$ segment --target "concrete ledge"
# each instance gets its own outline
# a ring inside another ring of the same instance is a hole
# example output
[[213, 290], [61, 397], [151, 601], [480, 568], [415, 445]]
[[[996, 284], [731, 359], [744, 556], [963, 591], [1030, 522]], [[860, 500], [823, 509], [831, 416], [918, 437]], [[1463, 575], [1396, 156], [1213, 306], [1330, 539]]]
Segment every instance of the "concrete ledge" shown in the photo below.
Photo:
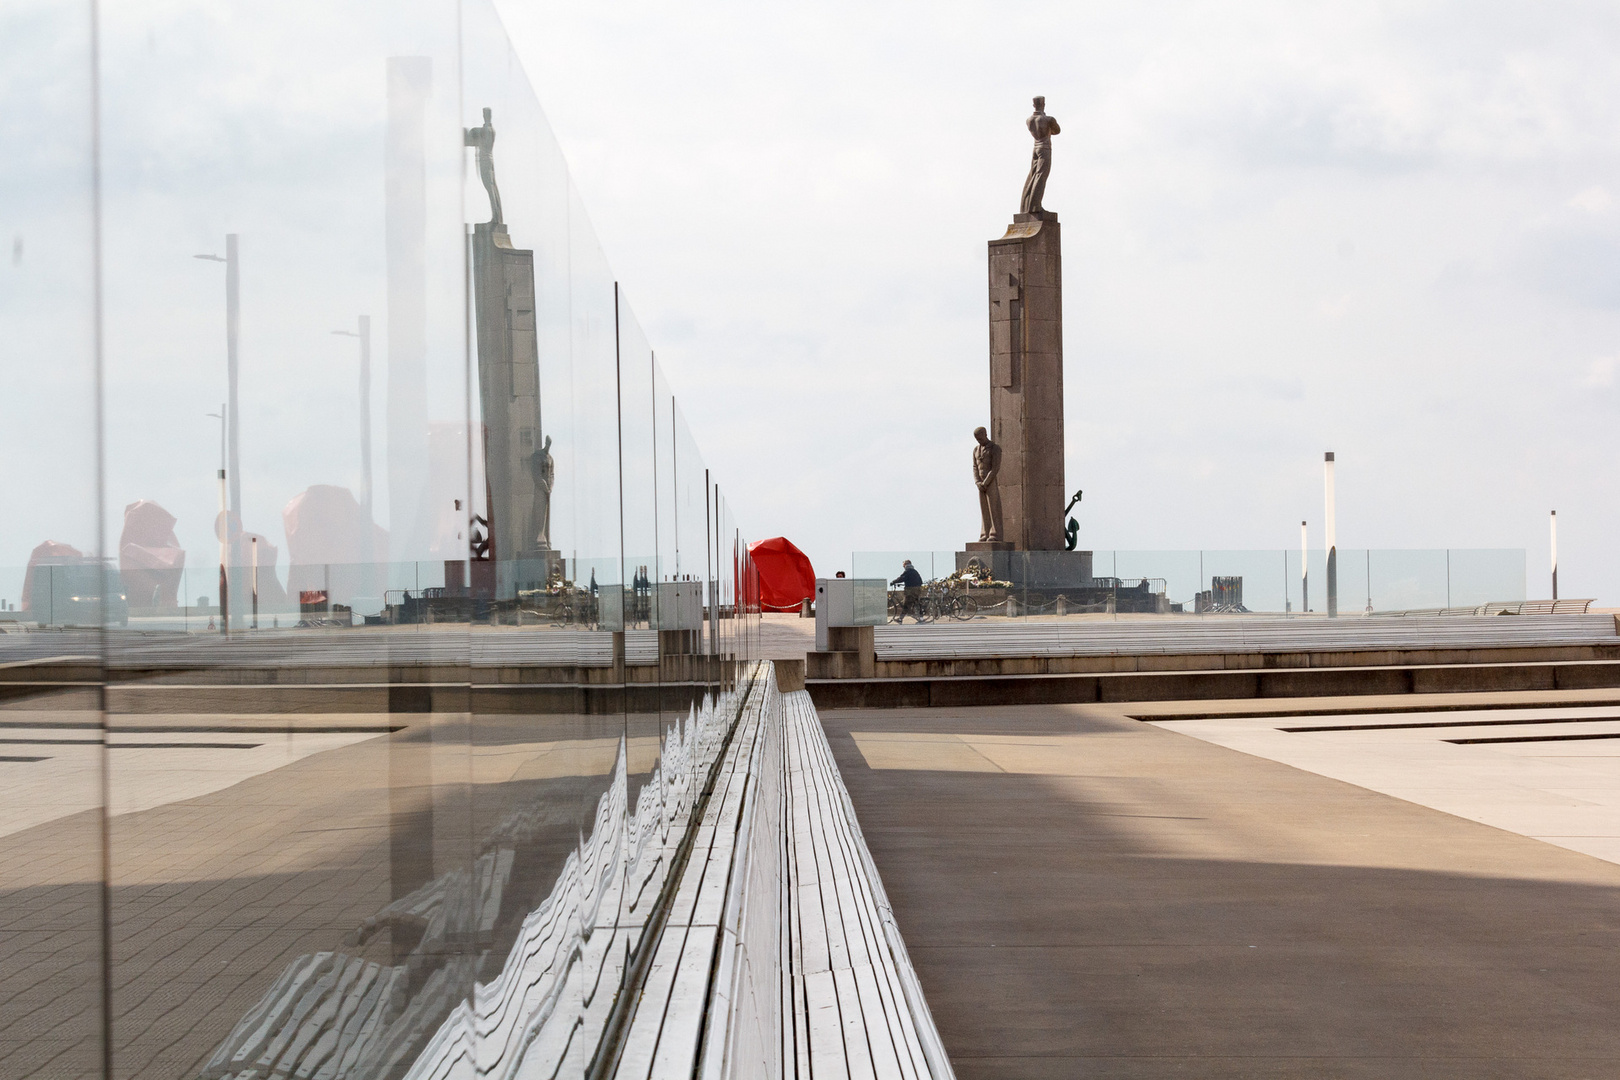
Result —
[[1246, 651], [1240, 652], [936, 659], [924, 660], [877, 660], [871, 678], [944, 678], [1010, 675], [1051, 675], [1222, 670], [1285, 670], [1360, 667], [1507, 663], [1521, 662], [1620, 660], [1620, 643], [1612, 645], [1524, 646], [1481, 648], [1441, 648], [1278, 652]]
[[781, 659], [773, 661], [779, 692], [786, 693], [805, 690], [806, 678], [806, 662], [802, 660], [792, 660]]
[[806, 688], [819, 709], [934, 707], [1333, 696], [1620, 688], [1620, 660], [1587, 661], [1292, 669], [1106, 673], [1087, 675], [1004, 675], [1000, 676], [807, 680]]
[[106, 710], [111, 714], [390, 713], [466, 713], [496, 715], [606, 715], [618, 712], [653, 713], [698, 702], [713, 684], [673, 680], [659, 683], [594, 684], [510, 683], [397, 683], [265, 685], [228, 685], [126, 684], [107, 687]]

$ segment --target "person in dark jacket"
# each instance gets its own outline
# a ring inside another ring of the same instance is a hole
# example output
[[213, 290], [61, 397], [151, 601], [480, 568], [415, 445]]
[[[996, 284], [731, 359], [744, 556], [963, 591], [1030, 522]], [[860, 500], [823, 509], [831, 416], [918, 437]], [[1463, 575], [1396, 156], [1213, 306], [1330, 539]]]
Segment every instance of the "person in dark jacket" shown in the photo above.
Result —
[[890, 582], [890, 586], [899, 585], [904, 588], [899, 616], [896, 621], [901, 624], [908, 611], [919, 621], [916, 611], [921, 595], [923, 580], [909, 559], [904, 561], [902, 573]]

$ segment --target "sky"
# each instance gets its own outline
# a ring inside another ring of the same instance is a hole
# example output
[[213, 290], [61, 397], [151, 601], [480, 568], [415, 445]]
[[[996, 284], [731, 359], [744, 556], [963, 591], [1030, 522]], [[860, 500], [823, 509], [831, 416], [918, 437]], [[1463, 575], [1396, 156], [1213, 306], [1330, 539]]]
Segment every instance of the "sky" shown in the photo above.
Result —
[[[1620, 529], [1610, 473], [1620, 381], [1619, 9], [1599, 4], [1253, 4], [799, 5], [574, 5], [496, 0], [505, 31], [481, 0], [402, 0], [386, 14], [361, 1], [293, 0], [279, 7], [123, 0], [103, 5], [104, 419], [97, 443], [93, 385], [87, 30], [77, 8], [18, 0], [3, 15], [0, 128], [0, 362], [14, 406], [0, 426], [0, 488], [16, 528], [0, 530], [0, 567], [18, 568], [42, 537], [94, 548], [96, 447], [103, 448], [108, 543], [133, 499], [163, 504], [199, 573], [211, 566], [223, 361], [221, 268], [192, 258], [242, 235], [242, 481], [245, 524], [284, 548], [282, 509], [312, 482], [359, 488], [356, 344], [332, 333], [372, 315], [378, 522], [390, 527], [384, 169], [385, 57], [432, 57], [427, 419], [454, 429], [468, 412], [460, 234], [487, 211], [458, 129], [493, 104], [502, 135], [495, 156], [516, 237], [573, 284], [540, 288], [562, 335], [542, 359], [580, 415], [605, 424], [615, 358], [608, 308], [617, 280], [632, 354], [653, 350], [668, 385], [745, 536], [792, 538], [824, 573], [886, 566], [852, 552], [955, 550], [978, 534], [970, 432], [988, 419], [986, 245], [1009, 225], [1028, 166], [1030, 97], [1039, 92], [1062, 124], [1046, 198], [1065, 236], [1066, 488], [1082, 488], [1081, 548], [1184, 553], [1136, 560], [1128, 572], [1176, 578], [1173, 600], [1214, 571], [1287, 578], [1274, 554], [1323, 541], [1322, 453], [1336, 453], [1340, 549], [1523, 549], [1528, 596], [1548, 595], [1548, 511], [1559, 510], [1560, 592], [1620, 605], [1620, 570], [1604, 538]], [[605, 551], [619, 531], [591, 507], [594, 442], [563, 438], [558, 529]], [[1238, 569], [1214, 570], [1198, 551], [1265, 550]]]
[[792, 538], [824, 573], [850, 568], [851, 551], [960, 548], [979, 528], [970, 472], [971, 431], [988, 416], [985, 244], [1009, 224], [1028, 165], [1030, 97], [1042, 93], [1061, 124], [1045, 203], [1063, 222], [1067, 486], [1085, 489], [1079, 546], [1101, 550], [1296, 548], [1302, 518], [1321, 545], [1323, 451], [1335, 451], [1341, 548], [1525, 548], [1529, 596], [1548, 595], [1548, 510], [1559, 510], [1560, 594], [1620, 603], [1613, 413], [1620, 390], [1620, 9], [1600, 3], [1240, 3], [820, 4], [588, 5], [506, 0], [498, 4], [612, 263], [746, 532]]

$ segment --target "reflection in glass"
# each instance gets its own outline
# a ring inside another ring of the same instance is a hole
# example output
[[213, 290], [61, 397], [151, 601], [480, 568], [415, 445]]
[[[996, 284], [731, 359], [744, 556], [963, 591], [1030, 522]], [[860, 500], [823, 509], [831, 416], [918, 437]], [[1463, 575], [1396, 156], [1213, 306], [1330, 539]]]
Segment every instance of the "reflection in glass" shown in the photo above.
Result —
[[[551, 131], [491, 6], [423, 0], [387, 10], [354, 4], [233, 10], [229, 21], [197, 4], [103, 11], [100, 102], [91, 95], [88, 26], [42, 5], [7, 10], [3, 51], [41, 129], [6, 134], [8, 203], [17, 213], [0, 310], [14, 417], [7, 427], [6, 505], [43, 508], [0, 527], [0, 658], [9, 736], [1, 843], [5, 1061], [22, 1076], [373, 1078], [438, 1075], [457, 1062], [577, 1075], [592, 1057], [666, 893], [671, 857], [747, 690], [737, 678], [753, 637], [745, 543], [603, 254]], [[90, 118], [100, 104], [102, 234], [95, 234]]]

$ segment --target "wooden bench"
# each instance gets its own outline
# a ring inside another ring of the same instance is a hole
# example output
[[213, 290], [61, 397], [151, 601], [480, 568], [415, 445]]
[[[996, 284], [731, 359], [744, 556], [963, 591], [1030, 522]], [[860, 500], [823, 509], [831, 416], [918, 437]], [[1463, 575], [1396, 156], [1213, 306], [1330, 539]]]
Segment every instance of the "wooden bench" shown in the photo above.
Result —
[[743, 711], [627, 1031], [613, 1077], [640, 1080], [680, 1077], [908, 1080], [950, 1080], [954, 1077], [811, 700], [803, 690], [782, 694], [770, 669]]
[[730, 692], [666, 733], [658, 766], [630, 805], [624, 743], [590, 829], [539, 907], [525, 914], [503, 965], [489, 982], [473, 984], [502, 907], [526, 813], [545, 814], [542, 804], [517, 811], [496, 828], [471, 868], [454, 868], [366, 919], [342, 944], [355, 952], [384, 927], [402, 923], [423, 926], [422, 943], [403, 964], [389, 966], [336, 950], [302, 956], [286, 967], [201, 1070], [203, 1080], [345, 1080], [360, 1076], [402, 1076], [407, 1080], [448, 1080], [463, 1075], [770, 1080], [950, 1080], [954, 1078], [813, 706], [804, 690], [780, 694], [772, 665], [761, 661], [745, 674], [742, 707]]
[[789, 857], [789, 917], [794, 1051], [800, 1077], [942, 1078], [954, 1075], [932, 1020], [885, 893], [809, 695], [802, 691], [784, 695]]

